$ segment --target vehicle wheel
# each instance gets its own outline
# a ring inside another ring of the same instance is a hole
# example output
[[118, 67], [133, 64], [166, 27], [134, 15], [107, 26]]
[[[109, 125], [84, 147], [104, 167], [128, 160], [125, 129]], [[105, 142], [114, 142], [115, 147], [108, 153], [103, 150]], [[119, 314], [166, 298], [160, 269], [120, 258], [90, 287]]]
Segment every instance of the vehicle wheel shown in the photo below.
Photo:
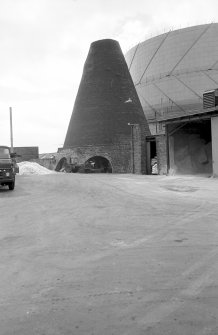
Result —
[[8, 184], [9, 190], [14, 190], [15, 185], [15, 181], [13, 182], [11, 182]]

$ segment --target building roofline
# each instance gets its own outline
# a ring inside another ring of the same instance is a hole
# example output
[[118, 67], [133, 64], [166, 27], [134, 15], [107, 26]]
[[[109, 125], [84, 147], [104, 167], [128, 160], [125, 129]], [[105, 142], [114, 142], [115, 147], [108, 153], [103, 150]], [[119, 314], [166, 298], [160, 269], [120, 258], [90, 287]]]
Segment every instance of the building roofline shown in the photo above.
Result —
[[160, 118], [156, 121], [160, 123], [165, 123], [165, 124], [174, 122], [178, 122], [196, 119], [210, 118], [212, 116], [218, 115], [218, 106], [215, 106], [215, 107], [204, 109], [196, 111], [191, 111], [189, 112], [185, 115], [180, 115], [172, 117]]

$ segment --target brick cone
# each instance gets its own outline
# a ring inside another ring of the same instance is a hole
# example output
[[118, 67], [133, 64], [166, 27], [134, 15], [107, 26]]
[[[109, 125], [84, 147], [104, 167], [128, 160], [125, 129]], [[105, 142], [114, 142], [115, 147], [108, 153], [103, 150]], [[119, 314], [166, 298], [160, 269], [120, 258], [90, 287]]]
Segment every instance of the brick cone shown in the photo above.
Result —
[[[66, 136], [63, 149], [88, 148], [86, 147], [99, 148], [103, 148], [107, 155], [112, 161], [114, 156], [119, 155], [123, 156], [123, 163], [127, 167], [122, 167], [121, 172], [128, 172], [130, 168], [129, 156], [131, 157], [129, 152], [130, 148], [130, 128], [127, 123], [139, 124], [140, 130], [140, 137], [143, 142], [145, 136], [150, 134], [147, 122], [124, 57], [118, 42], [110, 39], [96, 41], [92, 43], [85, 63], [83, 73]], [[127, 150], [125, 154], [118, 151]]]

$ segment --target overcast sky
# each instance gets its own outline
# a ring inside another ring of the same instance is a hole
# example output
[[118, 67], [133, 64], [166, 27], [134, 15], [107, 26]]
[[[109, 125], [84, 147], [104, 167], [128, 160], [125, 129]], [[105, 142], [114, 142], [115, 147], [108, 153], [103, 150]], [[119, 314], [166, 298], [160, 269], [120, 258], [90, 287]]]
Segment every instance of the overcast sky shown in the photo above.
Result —
[[0, 145], [10, 145], [9, 107], [13, 107], [13, 118], [14, 146], [39, 146], [40, 153], [49, 152], [54, 152], [63, 145], [67, 129], [81, 77], [83, 67], [91, 42], [99, 39], [110, 38], [118, 40], [124, 53], [130, 48], [141, 41], [172, 29], [182, 28], [188, 26], [213, 22], [217, 22], [218, 0], [94, 0], [0, 0], [0, 140]]

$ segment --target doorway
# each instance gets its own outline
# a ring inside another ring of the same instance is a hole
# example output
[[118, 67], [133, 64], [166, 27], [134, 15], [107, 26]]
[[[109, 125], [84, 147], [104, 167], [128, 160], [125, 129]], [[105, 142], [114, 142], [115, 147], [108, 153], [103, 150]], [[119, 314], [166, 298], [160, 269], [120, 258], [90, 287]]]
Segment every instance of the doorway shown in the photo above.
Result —
[[147, 174], [152, 175], [156, 175], [158, 174], [157, 161], [157, 154], [156, 145], [156, 141], [155, 137], [148, 137], [146, 140], [147, 164]]
[[169, 174], [212, 174], [212, 154], [211, 131], [211, 124], [210, 120], [205, 120], [201, 119], [203, 120], [185, 122], [174, 124], [170, 124], [167, 126], [169, 149]]
[[84, 167], [84, 172], [87, 173], [112, 173], [112, 167], [109, 161], [109, 160], [104, 157], [100, 156], [93, 156], [86, 161]]

